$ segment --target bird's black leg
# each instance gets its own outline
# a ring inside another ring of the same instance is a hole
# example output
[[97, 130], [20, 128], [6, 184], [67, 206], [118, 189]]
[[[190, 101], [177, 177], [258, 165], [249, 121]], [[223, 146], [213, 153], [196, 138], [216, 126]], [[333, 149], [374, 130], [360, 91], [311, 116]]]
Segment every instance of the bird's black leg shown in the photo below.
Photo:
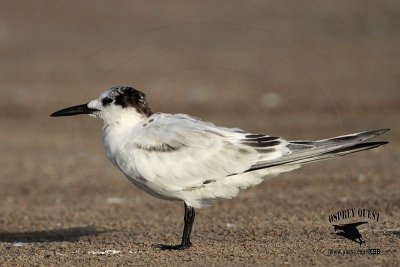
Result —
[[159, 249], [160, 248], [164, 250], [181, 250], [189, 248], [192, 244], [190, 241], [190, 236], [195, 217], [195, 212], [194, 208], [184, 203], [185, 210], [184, 221], [184, 226], [182, 239], [181, 244], [177, 245], [159, 245]]
[[191, 246], [192, 244], [190, 241], [190, 236], [195, 217], [195, 212], [194, 208], [184, 203], [185, 210], [184, 221], [184, 227], [181, 245], [183, 248], [187, 248]]

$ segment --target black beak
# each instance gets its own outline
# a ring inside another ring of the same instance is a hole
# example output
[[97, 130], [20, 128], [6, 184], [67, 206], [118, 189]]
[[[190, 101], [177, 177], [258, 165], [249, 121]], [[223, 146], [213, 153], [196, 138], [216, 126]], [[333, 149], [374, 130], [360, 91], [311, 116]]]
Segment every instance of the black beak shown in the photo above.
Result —
[[50, 115], [51, 117], [68, 116], [72, 116], [82, 114], [91, 114], [96, 111], [100, 111], [99, 110], [90, 108], [89, 109], [88, 104], [83, 104], [81, 105], [74, 106], [67, 108], [63, 109], [55, 112]]

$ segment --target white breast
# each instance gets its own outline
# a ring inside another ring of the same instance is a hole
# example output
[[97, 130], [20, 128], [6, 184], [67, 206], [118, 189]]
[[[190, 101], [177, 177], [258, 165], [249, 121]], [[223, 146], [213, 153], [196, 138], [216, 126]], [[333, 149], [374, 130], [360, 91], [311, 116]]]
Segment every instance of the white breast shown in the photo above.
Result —
[[128, 180], [146, 192], [158, 198], [170, 200], [179, 200], [175, 197], [175, 193], [169, 191], [164, 188], [150, 182], [139, 172], [136, 166], [137, 162], [135, 155], [130, 147], [130, 141], [132, 138], [132, 134], [135, 130], [135, 126], [127, 127], [122, 127], [120, 123], [113, 125], [105, 125], [103, 128], [103, 144], [107, 158], [119, 169], [124, 173]]

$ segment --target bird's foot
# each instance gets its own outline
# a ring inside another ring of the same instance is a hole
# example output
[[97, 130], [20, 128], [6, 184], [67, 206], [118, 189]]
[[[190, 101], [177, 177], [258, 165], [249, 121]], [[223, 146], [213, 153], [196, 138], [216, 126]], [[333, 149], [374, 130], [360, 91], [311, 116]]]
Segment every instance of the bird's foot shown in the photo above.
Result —
[[156, 247], [162, 250], [183, 250], [187, 249], [192, 246], [192, 242], [191, 244], [190, 242], [186, 244], [172, 245], [168, 245], [160, 244], [156, 245]]

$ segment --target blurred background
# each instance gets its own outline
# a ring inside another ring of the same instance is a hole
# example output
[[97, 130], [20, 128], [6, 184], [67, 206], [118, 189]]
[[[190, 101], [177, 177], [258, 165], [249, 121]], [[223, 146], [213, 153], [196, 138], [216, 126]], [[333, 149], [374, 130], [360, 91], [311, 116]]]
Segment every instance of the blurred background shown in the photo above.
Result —
[[[146, 93], [149, 104], [155, 112], [187, 113], [226, 127], [239, 127], [252, 132], [283, 136], [288, 139], [317, 139], [377, 128], [393, 128], [383, 139], [392, 142], [383, 148], [334, 161], [307, 166], [294, 174], [285, 174], [282, 179], [271, 180], [245, 192], [232, 202], [220, 200], [218, 209], [213, 207], [204, 212], [203, 222], [211, 221], [222, 210], [228, 211], [234, 206], [243, 208], [243, 226], [253, 217], [253, 225], [269, 219], [252, 214], [252, 207], [266, 208], [265, 216], [280, 218], [274, 208], [283, 209], [297, 218], [302, 217], [326, 223], [325, 215], [344, 207], [367, 206], [386, 213], [389, 225], [399, 219], [399, 172], [395, 165], [399, 161], [400, 69], [400, 1], [130, 1], [62, 2], [4, 1], [0, 2], [0, 114], [1, 120], [0, 143], [1, 154], [0, 169], [0, 232], [30, 231], [90, 225], [127, 231], [124, 236], [133, 235], [143, 243], [156, 242], [167, 235], [166, 241], [175, 240], [181, 231], [174, 224], [181, 224], [181, 207], [152, 198], [130, 185], [120, 173], [105, 159], [101, 143], [101, 123], [87, 116], [51, 119], [49, 114], [61, 108], [88, 102], [112, 85], [130, 85]], [[239, 219], [232, 210], [220, 224]], [[158, 220], [163, 222], [165, 233], [152, 226]], [[210, 227], [203, 224], [194, 230], [199, 234]]]

